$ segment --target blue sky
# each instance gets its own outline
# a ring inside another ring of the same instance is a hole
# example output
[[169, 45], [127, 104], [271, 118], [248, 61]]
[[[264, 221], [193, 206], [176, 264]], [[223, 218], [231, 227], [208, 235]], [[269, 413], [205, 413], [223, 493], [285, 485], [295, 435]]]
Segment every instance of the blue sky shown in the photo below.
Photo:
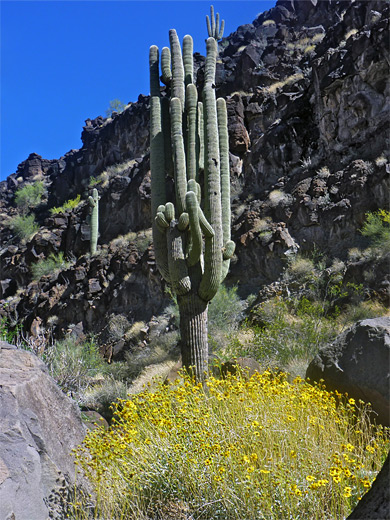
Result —
[[[150, 45], [155, 44], [161, 48], [168, 45], [168, 30], [175, 27], [181, 39], [186, 33], [194, 37], [194, 50], [204, 54], [207, 34], [205, 19], [212, 1], [162, 1], [158, 0], [128, 1], [54, 1], [46, 0], [38, 1], [0, 0], [1, 28], [1, 181], [16, 170], [17, 165], [33, 151], [48, 159], [59, 158], [71, 149], [80, 148], [82, 144], [80, 138], [85, 119], [104, 115], [110, 101], [117, 98], [124, 102], [136, 101], [139, 94], [149, 94], [148, 53]], [[240, 25], [252, 22], [258, 14], [274, 6], [277, 0], [213, 1], [214, 8], [226, 20], [225, 37]]]

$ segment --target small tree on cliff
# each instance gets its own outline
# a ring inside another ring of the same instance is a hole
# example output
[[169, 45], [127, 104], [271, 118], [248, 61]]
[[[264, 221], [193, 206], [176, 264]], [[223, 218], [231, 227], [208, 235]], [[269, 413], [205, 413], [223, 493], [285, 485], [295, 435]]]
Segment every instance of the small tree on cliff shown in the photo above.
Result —
[[[213, 298], [226, 275], [235, 246], [230, 238], [230, 184], [226, 103], [223, 98], [216, 99], [214, 86], [217, 54], [217, 39], [222, 38], [223, 26], [219, 27], [219, 14], [215, 20], [212, 8], [211, 19], [207, 20], [209, 35], [206, 44], [207, 51], [203, 95], [203, 103], [198, 101], [198, 95], [193, 76], [193, 40], [188, 34], [183, 38], [183, 52], [175, 30], [169, 31], [170, 47], [163, 47], [161, 55], [162, 82], [167, 86], [166, 95], [161, 96], [159, 76], [159, 49], [155, 46], [150, 47], [150, 129], [151, 149], [150, 153], [153, 232], [153, 239], [157, 266], [162, 276], [177, 295], [180, 315], [181, 349], [183, 367], [190, 369], [197, 379], [202, 380], [207, 369], [208, 354], [207, 319], [208, 302]], [[174, 203], [167, 201], [167, 179], [172, 175], [175, 190]]]

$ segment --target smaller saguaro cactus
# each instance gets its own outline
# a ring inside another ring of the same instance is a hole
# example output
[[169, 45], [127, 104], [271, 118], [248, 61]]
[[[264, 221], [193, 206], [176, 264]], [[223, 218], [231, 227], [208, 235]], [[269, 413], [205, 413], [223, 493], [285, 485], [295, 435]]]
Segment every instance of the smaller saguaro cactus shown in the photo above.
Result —
[[210, 17], [206, 14], [206, 20], [208, 32], [209, 37], [213, 37], [217, 41], [222, 39], [224, 30], [225, 21], [223, 19], [219, 25], [220, 16], [218, 12], [215, 18], [214, 13], [214, 8], [211, 4], [210, 9]]
[[92, 196], [89, 196], [89, 204], [91, 208], [91, 215], [90, 226], [91, 232], [90, 245], [90, 249], [91, 255], [96, 254], [98, 237], [99, 219], [99, 202], [100, 196], [99, 198], [98, 192], [96, 188], [92, 189]]

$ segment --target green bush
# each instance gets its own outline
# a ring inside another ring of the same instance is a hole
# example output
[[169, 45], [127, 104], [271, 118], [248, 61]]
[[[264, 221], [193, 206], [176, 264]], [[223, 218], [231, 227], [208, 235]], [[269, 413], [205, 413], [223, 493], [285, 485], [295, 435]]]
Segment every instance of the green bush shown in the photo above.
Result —
[[35, 220], [35, 216], [32, 214], [28, 215], [17, 215], [11, 219], [8, 224], [9, 226], [17, 235], [22, 241], [26, 241], [35, 233], [39, 230], [39, 227]]
[[40, 260], [31, 267], [32, 274], [34, 279], [39, 279], [43, 276], [47, 275], [55, 271], [67, 268], [69, 266], [69, 262], [66, 261], [62, 252], [60, 252], [57, 254], [52, 253], [47, 259]]
[[100, 355], [98, 346], [93, 340], [89, 340], [83, 343], [77, 343], [75, 339], [71, 338], [67, 338], [57, 342], [46, 350], [43, 355], [43, 360], [48, 367], [51, 374], [63, 391], [68, 394], [73, 396], [76, 400], [81, 400], [84, 394], [91, 383], [93, 377], [100, 372], [104, 372], [107, 365]]
[[366, 220], [361, 230], [361, 234], [369, 239], [370, 245], [379, 250], [384, 254], [389, 253], [390, 251], [390, 212], [383, 209], [381, 209], [375, 212], [370, 212], [366, 213]]
[[292, 301], [288, 301], [280, 297], [276, 297], [263, 303], [255, 308], [250, 319], [246, 322], [242, 328], [243, 335], [238, 334], [233, 337], [228, 348], [229, 357], [244, 356], [250, 356], [269, 366], [277, 365], [285, 368], [292, 360], [301, 359], [307, 360], [316, 355], [320, 346], [331, 340], [337, 334], [338, 329], [334, 320], [329, 319], [324, 316], [322, 307], [319, 302], [311, 302], [305, 297]]
[[21, 188], [16, 191], [15, 198], [15, 202], [17, 206], [22, 212], [27, 213], [31, 208], [36, 206], [41, 203], [43, 197], [45, 193], [45, 189], [44, 185], [42, 181], [38, 181], [33, 184], [28, 184]]
[[66, 212], [67, 210], [71, 210], [78, 206], [80, 202], [81, 197], [79, 193], [75, 199], [71, 199], [64, 203], [62, 206], [58, 207], [54, 207], [50, 209], [50, 213], [53, 215], [60, 213]]
[[108, 117], [110, 117], [114, 111], [118, 112], [119, 113], [123, 112], [126, 106], [123, 102], [118, 99], [113, 99], [115, 100], [111, 100], [109, 104], [109, 108], [106, 111], [107, 118]]

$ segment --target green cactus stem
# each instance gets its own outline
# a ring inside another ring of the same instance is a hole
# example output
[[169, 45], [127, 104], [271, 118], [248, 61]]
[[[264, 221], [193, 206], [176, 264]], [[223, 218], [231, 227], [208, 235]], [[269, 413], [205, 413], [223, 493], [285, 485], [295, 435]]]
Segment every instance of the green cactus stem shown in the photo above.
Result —
[[[151, 145], [150, 149], [153, 238], [157, 268], [165, 280], [177, 295], [180, 315], [181, 349], [183, 366], [201, 380], [207, 370], [208, 362], [207, 317], [208, 303], [215, 295], [227, 273], [235, 245], [230, 236], [230, 182], [226, 102], [221, 99], [216, 100], [215, 89], [215, 75], [218, 50], [216, 40], [222, 37], [223, 23], [219, 27], [219, 14], [215, 20], [213, 8], [208, 23], [210, 36], [206, 43], [205, 81], [202, 96], [203, 101], [198, 101], [198, 92], [194, 78], [192, 37], [186, 35], [183, 40], [183, 53], [175, 30], [169, 31], [170, 49], [164, 47], [161, 57], [161, 80], [166, 86], [164, 97], [160, 94], [158, 49], [154, 45], [150, 49], [150, 131]], [[173, 165], [173, 175], [175, 192], [174, 201], [167, 201], [166, 178], [170, 173], [169, 164]]]
[[90, 223], [91, 221], [90, 227], [91, 231], [90, 246], [90, 251], [91, 255], [95, 255], [97, 250], [97, 246], [99, 229], [99, 202], [100, 196], [99, 198], [98, 192], [95, 187], [92, 191], [92, 196], [89, 196], [89, 204], [91, 208], [91, 216]]
[[215, 18], [214, 13], [214, 8], [211, 4], [210, 9], [210, 19], [207, 14], [206, 19], [207, 28], [209, 37], [213, 38], [217, 41], [222, 39], [224, 30], [225, 21], [223, 19], [220, 26], [219, 21], [220, 16], [218, 12]]

